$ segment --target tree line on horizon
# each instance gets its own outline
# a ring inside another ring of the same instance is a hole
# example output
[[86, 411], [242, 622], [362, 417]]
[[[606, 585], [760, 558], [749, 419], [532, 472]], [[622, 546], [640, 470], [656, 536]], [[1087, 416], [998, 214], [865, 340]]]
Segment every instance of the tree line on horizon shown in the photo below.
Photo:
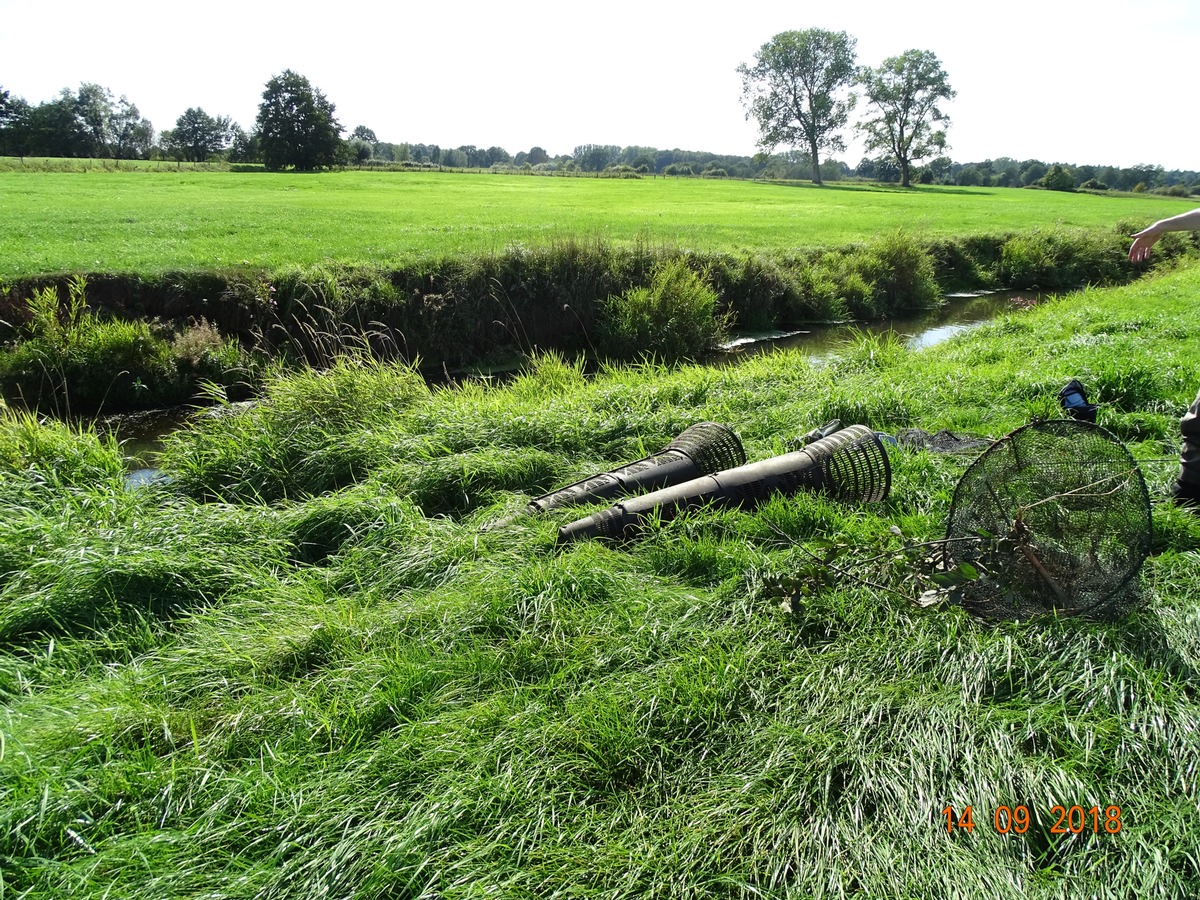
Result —
[[[649, 175], [780, 179], [784, 180], [902, 182], [906, 175], [895, 155], [875, 140], [876, 155], [864, 157], [855, 167], [827, 155], [813, 166], [812, 145], [796, 122], [765, 135], [758, 154], [746, 156], [640, 146], [581, 144], [567, 154], [553, 155], [536, 145], [512, 155], [500, 146], [444, 148], [436, 144], [380, 141], [371, 128], [359, 124], [345, 139], [331, 102], [303, 76], [289, 70], [268, 81], [256, 121], [248, 131], [226, 116], [210, 114], [198, 106], [186, 108], [170, 129], [158, 132], [125, 95], [115, 98], [109, 89], [89, 82], [35, 105], [0, 88], [0, 156], [161, 160], [263, 165], [269, 169], [310, 170], [350, 166], [385, 169], [463, 169], [528, 172], [538, 174], [589, 174], [625, 177]], [[1183, 196], [1200, 192], [1200, 172], [1147, 165], [1123, 167], [997, 158], [959, 164], [943, 153], [920, 165], [911, 157], [908, 175], [917, 183], [991, 187], [1153, 191]], [[750, 116], [755, 114], [755, 68], [741, 66]], [[835, 152], [845, 146], [830, 133], [818, 143], [818, 151]], [[944, 135], [927, 146], [944, 148]], [[778, 150], [779, 143], [807, 144]], [[772, 41], [760, 51], [760, 62]]]

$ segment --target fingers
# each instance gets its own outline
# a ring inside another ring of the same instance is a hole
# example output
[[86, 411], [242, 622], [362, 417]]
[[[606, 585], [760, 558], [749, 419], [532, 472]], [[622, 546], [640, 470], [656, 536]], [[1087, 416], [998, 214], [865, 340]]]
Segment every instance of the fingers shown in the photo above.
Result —
[[1158, 235], [1142, 233], [1134, 235], [1134, 240], [1129, 252], [1129, 259], [1133, 262], [1141, 262], [1149, 258], [1152, 246], [1158, 239]]

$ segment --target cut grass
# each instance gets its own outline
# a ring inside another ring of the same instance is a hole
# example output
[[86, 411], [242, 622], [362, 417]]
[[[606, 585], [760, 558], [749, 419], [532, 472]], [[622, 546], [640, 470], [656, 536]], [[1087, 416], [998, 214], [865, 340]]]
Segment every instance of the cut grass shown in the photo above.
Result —
[[544, 246], [568, 236], [705, 251], [784, 253], [799, 247], [837, 247], [903, 229], [923, 239], [1030, 231], [1049, 228], [1097, 230], [1127, 219], [1131, 230], [1185, 209], [1187, 201], [1153, 196], [1074, 194], [1031, 190], [922, 187], [906, 190], [867, 185], [831, 185], [819, 190], [807, 184], [664, 178], [634, 180], [452, 174], [346, 172], [304, 175], [184, 171], [176, 172], [0, 172], [0, 279], [67, 273], [136, 273], [152, 276], [181, 271], [268, 270], [290, 265], [311, 266], [332, 258], [349, 265], [394, 265], [409, 261], [501, 252], [513, 245]]
[[[1105, 425], [1128, 437], [1158, 497], [1173, 474], [1178, 416], [1195, 392], [1198, 268], [1151, 281], [1047, 303], [920, 353], [866, 337], [824, 367], [789, 352], [725, 368], [614, 367], [588, 379], [577, 365], [549, 355], [505, 388], [426, 389], [410, 370], [348, 360], [326, 373], [281, 377], [258, 406], [177, 434], [164, 459], [176, 482], [130, 493], [108, 474], [121, 462], [112, 444], [19, 419], [0, 430], [0, 636], [0, 874], [5, 892], [22, 897], [646, 897], [1188, 897], [1200, 887], [1200, 743], [1198, 521], [1164, 504], [1155, 508], [1157, 553], [1145, 567], [1142, 610], [1117, 624], [1068, 619], [985, 626], [954, 607], [921, 610], [911, 603], [926, 583], [919, 556], [902, 545], [940, 537], [962, 459], [896, 448], [893, 497], [862, 510], [808, 495], [776, 498], [756, 511], [698, 510], [653, 526], [631, 543], [554, 546], [555, 529], [578, 510], [478, 531], [548, 487], [654, 451], [696, 420], [722, 421], [739, 433], [752, 460], [784, 451], [787, 440], [834, 413], [884, 429], [907, 425], [998, 434], [1057, 409], [1055, 393], [1070, 376], [1087, 384]], [[1053, 834], [1055, 804], [1122, 808], [1120, 833]], [[1027, 806], [1035, 821], [1025, 834], [998, 834], [991, 815], [998, 805]], [[941, 810], [971, 805], [976, 828], [947, 834]], [[812, 562], [834, 549], [839, 575]], [[77, 616], [90, 603], [104, 618]]]

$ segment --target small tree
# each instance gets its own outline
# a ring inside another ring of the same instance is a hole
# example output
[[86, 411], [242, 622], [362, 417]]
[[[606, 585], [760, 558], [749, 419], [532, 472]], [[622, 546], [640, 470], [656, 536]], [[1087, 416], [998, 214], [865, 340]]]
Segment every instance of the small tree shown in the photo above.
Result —
[[807, 150], [814, 184], [821, 184], [820, 155], [822, 150], [845, 151], [844, 139], [837, 133], [846, 125], [855, 97], [843, 91], [853, 83], [856, 40], [844, 32], [832, 32], [814, 28], [803, 31], [789, 31], [778, 34], [760, 48], [752, 65], [742, 64], [737, 69], [743, 80], [742, 97], [747, 119], [753, 118], [758, 124], [760, 134], [759, 147], [768, 154], [780, 145], [801, 146]]
[[857, 126], [865, 136], [867, 149], [883, 151], [894, 159], [900, 170], [902, 187], [910, 186], [912, 162], [940, 153], [946, 149], [945, 129], [937, 126], [947, 124], [949, 119], [938, 107], [938, 101], [952, 99], [955, 95], [936, 55], [929, 51], [909, 50], [900, 56], [887, 58], [878, 68], [862, 68], [857, 77], [875, 114]]
[[298, 171], [311, 171], [336, 165], [343, 152], [341, 137], [342, 127], [334, 117], [335, 106], [304, 77], [290, 70], [285, 70], [282, 74], [274, 77], [267, 83], [259, 109], [257, 124], [260, 151], [265, 168], [275, 171], [290, 167]]
[[235, 123], [231, 125], [228, 158], [231, 163], [249, 163], [259, 161], [258, 136], [256, 132], [247, 133]]
[[23, 98], [10, 96], [9, 92], [0, 90], [0, 155], [24, 155], [27, 138], [27, 122], [30, 110], [28, 103]]

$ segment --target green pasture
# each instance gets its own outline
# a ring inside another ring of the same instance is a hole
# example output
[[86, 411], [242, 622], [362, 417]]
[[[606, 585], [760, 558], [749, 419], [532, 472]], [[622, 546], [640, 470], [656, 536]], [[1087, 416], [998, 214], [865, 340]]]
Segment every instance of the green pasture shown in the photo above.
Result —
[[[173, 438], [161, 464], [174, 481], [134, 491], [125, 488], [117, 443], [26, 415], [0, 414], [0, 897], [255, 900], [338, 898], [960, 898], [1188, 898], [1200, 895], [1200, 519], [1163, 501], [1178, 451], [1178, 418], [1197, 389], [1200, 271], [1194, 263], [1164, 276], [1021, 308], [925, 352], [865, 336], [820, 366], [794, 351], [720, 368], [639, 366], [585, 375], [580, 364], [545, 355], [510, 385], [429, 388], [413, 370], [346, 356], [325, 372], [299, 371], [273, 379], [256, 407], [200, 417]], [[932, 586], [928, 542], [943, 536], [953, 488], [972, 458], [893, 447], [893, 490], [886, 502], [857, 508], [807, 494], [774, 498], [756, 510], [701, 509], [649, 526], [631, 542], [555, 545], [556, 528], [582, 513], [572, 509], [480, 531], [546, 490], [656, 450], [694, 421], [721, 421], [739, 434], [752, 461], [783, 452], [793, 437], [834, 417], [884, 430], [945, 428], [993, 436], [1057, 411], [1056, 391], [1072, 376], [1084, 381], [1109, 427], [1139, 460], [1154, 500], [1154, 550], [1138, 582], [1138, 610], [1116, 622], [1069, 618], [985, 624], [945, 601], [925, 609], [913, 602]], [[563, 185], [484, 178], [461, 183], [519, 190], [688, 192], [877, 200], [895, 195], [751, 185]], [[1055, 834], [1055, 806], [1101, 810], [1079, 830]], [[1028, 827], [1001, 833], [993, 813], [1002, 806], [1026, 809]], [[970, 807], [975, 828], [947, 831], [943, 810]], [[1011, 193], [1012, 197], [1082, 209], [1094, 200]], [[966, 195], [917, 192], [912, 198], [947, 204]], [[384, 181], [391, 186], [460, 184], [449, 179]]]
[[515, 245], [541, 246], [570, 237], [708, 251], [787, 252], [793, 248], [844, 245], [901, 229], [921, 238], [1028, 232], [1037, 229], [1109, 229], [1123, 222], [1131, 229], [1186, 208], [1187, 201], [1152, 196], [1073, 194], [1034, 190], [925, 187], [905, 190], [871, 185], [743, 182], [688, 178], [609, 179], [449, 173], [379, 173], [351, 171], [306, 175], [141, 169], [134, 171], [36, 172], [0, 171], [0, 279], [80, 272], [158, 274], [169, 272], [310, 265], [332, 260], [346, 264], [389, 265], [418, 259], [501, 252]]

